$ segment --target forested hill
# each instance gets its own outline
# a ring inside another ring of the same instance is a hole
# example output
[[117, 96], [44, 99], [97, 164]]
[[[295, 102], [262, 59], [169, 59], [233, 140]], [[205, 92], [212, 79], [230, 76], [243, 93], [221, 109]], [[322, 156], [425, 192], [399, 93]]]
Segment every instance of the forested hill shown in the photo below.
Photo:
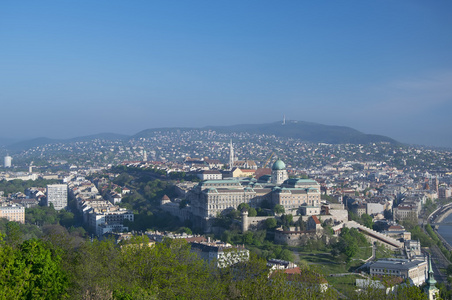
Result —
[[71, 143], [82, 142], [88, 142], [98, 140], [106, 140], [111, 141], [126, 140], [130, 138], [130, 136], [112, 133], [102, 133], [84, 136], [67, 139], [54, 139], [43, 137], [27, 140], [22, 141], [9, 144], [5, 143], [4, 146], [7, 150], [17, 151], [26, 150], [31, 148], [44, 146], [47, 145]]
[[5, 150], [19, 151], [41, 146], [62, 143], [86, 142], [98, 140], [121, 141], [126, 141], [130, 139], [134, 139], [152, 137], [163, 133], [172, 135], [176, 135], [192, 131], [213, 130], [222, 133], [243, 133], [273, 135], [279, 137], [299, 139], [304, 142], [317, 143], [340, 144], [350, 143], [351, 144], [365, 144], [381, 142], [387, 142], [393, 144], [397, 144], [398, 142], [388, 137], [380, 135], [366, 134], [352, 128], [343, 126], [333, 126], [301, 121], [287, 121], [284, 125], [279, 122], [260, 124], [248, 124], [225, 126], [209, 126], [201, 128], [183, 128], [179, 127], [157, 128], [143, 130], [132, 136], [123, 135], [111, 133], [105, 133], [86, 136], [68, 139], [51, 139], [43, 137], [19, 142], [5, 146]]
[[203, 128], [225, 133], [236, 132], [245, 132], [253, 134], [264, 134], [282, 137], [299, 139], [307, 142], [337, 144], [349, 143], [354, 144], [365, 144], [377, 142], [387, 142], [393, 144], [398, 143], [395, 140], [385, 136], [380, 135], [366, 134], [352, 128], [343, 126], [334, 126], [302, 121], [287, 121], [284, 125], [280, 122], [261, 124], [248, 124], [228, 126], [213, 126]]

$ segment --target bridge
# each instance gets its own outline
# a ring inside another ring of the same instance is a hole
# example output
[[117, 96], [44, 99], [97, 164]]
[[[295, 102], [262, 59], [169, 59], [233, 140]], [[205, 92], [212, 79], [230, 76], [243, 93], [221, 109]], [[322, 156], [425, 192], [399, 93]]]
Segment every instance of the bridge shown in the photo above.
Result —
[[440, 207], [431, 213], [427, 219], [428, 223], [434, 228], [438, 237], [446, 248], [447, 250], [452, 251], [452, 246], [436, 231], [440, 225], [452, 225], [452, 222], [441, 222], [452, 213], [452, 203], [449, 203], [445, 205]]
[[447, 204], [438, 208], [429, 215], [427, 219], [428, 223], [432, 224], [439, 225], [438, 223], [440, 223], [448, 216], [452, 213], [452, 203], [448, 203], [450, 204]]
[[448, 222], [440, 222], [442, 223], [437, 222], [433, 222], [429, 223], [433, 228], [433, 226], [448, 225], [452, 225], [452, 222], [450, 221]]

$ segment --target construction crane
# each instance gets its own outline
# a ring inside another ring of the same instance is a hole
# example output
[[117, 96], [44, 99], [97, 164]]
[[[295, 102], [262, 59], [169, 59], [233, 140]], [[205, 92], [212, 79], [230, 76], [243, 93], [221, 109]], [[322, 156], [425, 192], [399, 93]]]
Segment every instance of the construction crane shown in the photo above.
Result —
[[272, 152], [272, 153], [263, 166], [263, 168], [266, 168], [267, 166], [274, 154], [274, 152]]

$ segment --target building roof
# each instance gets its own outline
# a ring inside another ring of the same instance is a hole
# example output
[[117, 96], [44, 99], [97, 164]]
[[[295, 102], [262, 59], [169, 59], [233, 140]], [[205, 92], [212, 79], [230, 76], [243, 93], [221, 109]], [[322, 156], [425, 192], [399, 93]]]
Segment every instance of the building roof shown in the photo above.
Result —
[[411, 261], [404, 259], [381, 259], [370, 266], [371, 268], [386, 269], [409, 270], [417, 267], [422, 264], [426, 264], [428, 262], [416, 260], [412, 261]]
[[321, 224], [321, 223], [317, 217], [318, 216], [313, 215], [311, 216], [315, 223], [317, 224]]
[[282, 160], [278, 159], [277, 162], [276, 160], [272, 167], [272, 170], [284, 170], [286, 169], [286, 165], [285, 164]]
[[217, 170], [205, 170], [200, 172], [202, 174], [220, 174], [222, 173]]

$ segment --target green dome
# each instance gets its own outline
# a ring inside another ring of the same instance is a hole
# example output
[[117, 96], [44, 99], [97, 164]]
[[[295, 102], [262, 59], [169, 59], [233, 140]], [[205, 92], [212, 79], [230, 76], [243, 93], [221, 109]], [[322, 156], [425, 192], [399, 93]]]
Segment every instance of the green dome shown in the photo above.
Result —
[[272, 167], [272, 170], [285, 170], [286, 167], [284, 162], [282, 160], [278, 159], [277, 162], [276, 160]]

